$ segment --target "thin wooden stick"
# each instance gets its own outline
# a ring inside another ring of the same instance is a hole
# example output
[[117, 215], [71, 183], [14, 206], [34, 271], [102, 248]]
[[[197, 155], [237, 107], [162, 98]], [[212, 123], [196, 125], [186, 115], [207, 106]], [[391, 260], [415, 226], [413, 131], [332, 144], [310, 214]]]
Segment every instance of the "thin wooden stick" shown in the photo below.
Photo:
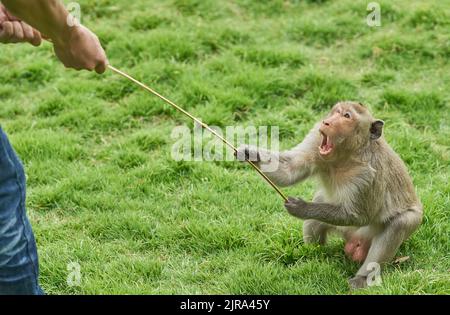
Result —
[[[206, 124], [170, 100], [166, 98], [157, 92], [138, 80], [118, 69], [108, 64], [109, 69], [131, 81], [159, 98], [187, 116], [199, 124], [204, 128], [220, 139], [237, 153], [237, 148], [214, 130]], [[282, 192], [278, 186], [274, 183], [251, 161], [246, 158], [245, 160], [271, 185], [282, 198], [286, 201], [288, 200], [287, 196]]]

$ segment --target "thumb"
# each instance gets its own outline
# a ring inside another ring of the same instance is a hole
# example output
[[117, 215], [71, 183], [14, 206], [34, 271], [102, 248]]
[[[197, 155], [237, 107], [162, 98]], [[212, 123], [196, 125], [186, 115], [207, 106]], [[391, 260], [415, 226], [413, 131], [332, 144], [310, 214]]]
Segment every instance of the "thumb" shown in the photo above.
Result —
[[34, 46], [38, 46], [40, 45], [42, 41], [42, 37], [40, 32], [35, 29], [33, 29], [33, 39], [29, 42]]
[[109, 65], [109, 61], [106, 59], [98, 63], [96, 67], [95, 66], [95, 71], [99, 74], [101, 74], [105, 72], [108, 65]]

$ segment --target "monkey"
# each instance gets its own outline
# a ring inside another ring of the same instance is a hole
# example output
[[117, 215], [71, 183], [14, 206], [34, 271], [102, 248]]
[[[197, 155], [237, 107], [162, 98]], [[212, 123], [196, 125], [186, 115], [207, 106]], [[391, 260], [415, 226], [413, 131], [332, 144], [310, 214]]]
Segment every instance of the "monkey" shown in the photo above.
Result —
[[303, 220], [303, 243], [325, 244], [330, 233], [337, 234], [343, 237], [345, 242], [344, 251], [349, 258], [362, 264], [355, 276], [348, 280], [351, 289], [365, 288], [368, 284], [368, 276], [372, 271], [373, 262], [381, 265], [390, 262], [394, 257], [399, 247], [422, 223], [423, 209], [405, 165], [401, 159], [384, 139], [383, 133], [384, 121], [374, 118], [368, 109], [363, 104], [351, 101], [342, 101], [334, 105], [328, 115], [314, 126], [301, 143], [289, 150], [282, 152], [275, 152], [241, 144], [236, 153], [238, 160], [251, 159], [276, 184], [283, 186], [293, 185], [311, 177], [316, 179], [318, 186], [311, 203], [300, 198], [289, 197], [285, 204], [288, 213]]

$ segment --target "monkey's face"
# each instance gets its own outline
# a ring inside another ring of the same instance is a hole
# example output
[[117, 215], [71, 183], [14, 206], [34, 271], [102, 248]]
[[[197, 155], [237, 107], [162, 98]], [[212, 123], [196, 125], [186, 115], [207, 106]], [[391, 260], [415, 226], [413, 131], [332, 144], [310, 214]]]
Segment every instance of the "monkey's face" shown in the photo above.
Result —
[[365, 108], [359, 104], [350, 102], [337, 103], [322, 122], [319, 130], [321, 135], [321, 143], [319, 147], [319, 154], [324, 157], [332, 156], [335, 151], [349, 150], [353, 150], [364, 142], [365, 139], [369, 139], [369, 133], [371, 117], [370, 113]]

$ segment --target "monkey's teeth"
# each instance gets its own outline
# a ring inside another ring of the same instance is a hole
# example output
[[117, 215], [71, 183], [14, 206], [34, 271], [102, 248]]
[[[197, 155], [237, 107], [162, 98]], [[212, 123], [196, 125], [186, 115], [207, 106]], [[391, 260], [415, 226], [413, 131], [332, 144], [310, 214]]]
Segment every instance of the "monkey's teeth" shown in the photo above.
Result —
[[333, 148], [333, 145], [330, 139], [331, 138], [324, 133], [322, 132], [322, 142], [320, 146], [318, 147], [321, 155], [327, 155], [332, 152]]
[[319, 151], [321, 155], [327, 155], [331, 153], [333, 149], [333, 145], [331, 143], [327, 143], [327, 144], [319, 146]]

